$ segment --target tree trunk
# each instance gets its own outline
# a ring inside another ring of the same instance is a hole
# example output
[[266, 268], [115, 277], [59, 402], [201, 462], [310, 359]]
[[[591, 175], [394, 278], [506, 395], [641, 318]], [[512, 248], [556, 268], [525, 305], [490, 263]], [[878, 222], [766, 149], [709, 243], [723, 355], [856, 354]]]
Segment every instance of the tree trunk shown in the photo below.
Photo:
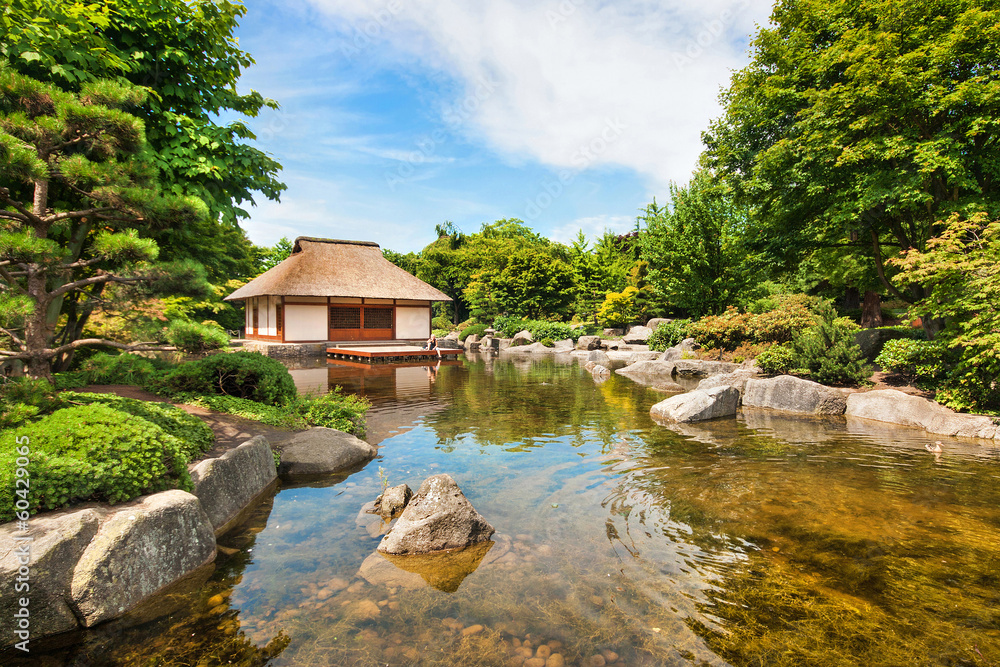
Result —
[[874, 328], [882, 326], [881, 301], [879, 293], [869, 290], [865, 292], [862, 314], [861, 323], [862, 328]]
[[855, 287], [846, 287], [843, 300], [843, 305], [846, 310], [852, 310], [857, 309], [861, 306], [860, 299], [860, 295], [859, 290]]

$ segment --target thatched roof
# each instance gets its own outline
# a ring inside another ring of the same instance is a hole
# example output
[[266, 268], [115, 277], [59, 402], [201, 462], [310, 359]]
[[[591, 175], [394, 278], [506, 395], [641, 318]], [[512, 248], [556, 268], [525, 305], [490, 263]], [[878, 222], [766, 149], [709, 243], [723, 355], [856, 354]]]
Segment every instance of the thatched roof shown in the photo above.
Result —
[[448, 296], [385, 259], [378, 244], [369, 242], [300, 237], [295, 240], [292, 253], [288, 258], [226, 297], [226, 300], [240, 300], [264, 295], [355, 297], [441, 301], [452, 301]]

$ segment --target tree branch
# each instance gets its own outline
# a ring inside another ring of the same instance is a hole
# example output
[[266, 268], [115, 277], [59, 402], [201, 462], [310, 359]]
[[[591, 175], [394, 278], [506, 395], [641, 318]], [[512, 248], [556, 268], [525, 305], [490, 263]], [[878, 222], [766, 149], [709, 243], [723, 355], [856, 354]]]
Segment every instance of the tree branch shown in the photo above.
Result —
[[5, 187], [0, 187], [0, 198], [7, 204], [15, 208], [26, 217], [26, 222], [43, 223], [42, 219], [35, 215], [31, 210], [26, 208], [18, 201], [9, 196], [9, 189]]
[[57, 289], [48, 294], [50, 300], [67, 293], [91, 285], [110, 282], [116, 282], [126, 284], [141, 282], [144, 278], [125, 278], [109, 274], [102, 274], [63, 285]]
[[14, 342], [17, 345], [23, 349], [24, 348], [24, 344], [23, 340], [19, 337], [11, 330], [4, 327], [0, 327], [0, 331], [10, 337]]
[[17, 284], [13, 275], [4, 267], [0, 265], [0, 276], [13, 289], [24, 295], [28, 294], [26, 290]]
[[883, 284], [894, 296], [907, 303], [913, 303], [913, 301], [905, 296], [894, 286], [888, 280], [884, 271], [884, 266], [877, 233], [873, 227], [870, 231], [873, 246], [875, 263], [878, 277]]
[[111, 207], [105, 207], [101, 208], [94, 208], [80, 211], [76, 211], [57, 214], [50, 216], [46, 216], [45, 220], [50, 223], [65, 219], [81, 218], [89, 216], [95, 216], [114, 211], [115, 209]]

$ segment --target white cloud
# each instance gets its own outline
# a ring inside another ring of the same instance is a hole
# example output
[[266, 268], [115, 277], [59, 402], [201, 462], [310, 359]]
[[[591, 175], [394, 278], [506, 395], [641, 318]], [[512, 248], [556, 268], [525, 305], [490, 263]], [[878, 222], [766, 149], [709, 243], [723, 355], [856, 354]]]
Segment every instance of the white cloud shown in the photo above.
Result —
[[[746, 64], [745, 39], [767, 16], [772, 0], [626, 0], [598, 3], [581, 0], [460, 2], [456, 0], [388, 0], [375, 6], [368, 0], [300, 0], [315, 8], [347, 38], [340, 44], [343, 55], [407, 66], [417, 61], [455, 79], [460, 86], [451, 99], [440, 100], [442, 118], [457, 129], [471, 133], [514, 162], [528, 158], [554, 167], [579, 169], [600, 165], [623, 165], [651, 178], [654, 187], [662, 188], [668, 180], [687, 180], [701, 149], [700, 134], [720, 112], [717, 97], [732, 70]], [[609, 138], [609, 124], [621, 130]]]
[[632, 231], [635, 226], [635, 217], [621, 216], [600, 215], [596, 216], [579, 218], [553, 229], [549, 235], [551, 240], [568, 245], [572, 244], [581, 229], [592, 244], [607, 231], [620, 235]]

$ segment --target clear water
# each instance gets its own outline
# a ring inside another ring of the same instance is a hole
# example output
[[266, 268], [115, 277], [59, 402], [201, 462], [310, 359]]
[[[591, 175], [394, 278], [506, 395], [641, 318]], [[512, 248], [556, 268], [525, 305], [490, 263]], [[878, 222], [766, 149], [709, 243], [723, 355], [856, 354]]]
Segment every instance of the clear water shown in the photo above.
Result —
[[[567, 360], [499, 361], [469, 360], [442, 366], [294, 369], [300, 388], [324, 390], [335, 383], [372, 399], [368, 438], [381, 446], [379, 458], [349, 477], [306, 486], [285, 486], [239, 529], [219, 540], [232, 553], [182, 590], [165, 596], [154, 605], [161, 618], [140, 615], [89, 632], [31, 664], [76, 665], [520, 665], [528, 654], [554, 665], [1000, 665], [1000, 454], [995, 446], [945, 439], [945, 452], [937, 457], [923, 448], [937, 438], [918, 431], [838, 418], [795, 418], [763, 413], [672, 429], [653, 424], [647, 412], [663, 395], [618, 376], [598, 385], [577, 363]], [[447, 471], [498, 532], [489, 551], [401, 570], [374, 557], [379, 526], [358, 510], [381, 491], [380, 470], [389, 483], [417, 486], [430, 475]]]

